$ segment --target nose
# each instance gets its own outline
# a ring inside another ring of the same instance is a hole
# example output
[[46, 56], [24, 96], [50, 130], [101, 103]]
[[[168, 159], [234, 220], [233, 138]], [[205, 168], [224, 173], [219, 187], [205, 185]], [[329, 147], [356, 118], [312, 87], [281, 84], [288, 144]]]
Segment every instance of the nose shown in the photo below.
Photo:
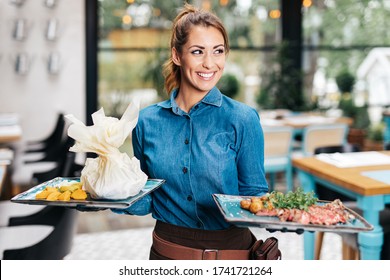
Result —
[[210, 54], [206, 54], [204, 57], [202, 66], [207, 69], [210, 69], [211, 68], [213, 64], [213, 60], [211, 55]]

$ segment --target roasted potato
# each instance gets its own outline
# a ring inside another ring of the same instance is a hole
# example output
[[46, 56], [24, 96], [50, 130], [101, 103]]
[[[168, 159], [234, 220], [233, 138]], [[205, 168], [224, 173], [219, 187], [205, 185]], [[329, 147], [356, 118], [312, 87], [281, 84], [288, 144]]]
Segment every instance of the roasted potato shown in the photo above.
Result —
[[52, 191], [54, 192], [50, 192], [46, 199], [46, 200], [50, 201], [54, 201], [58, 200], [58, 198], [61, 194], [61, 192], [57, 191]]
[[77, 191], [72, 192], [71, 197], [72, 198], [76, 200], [85, 200], [87, 198], [87, 194], [84, 190], [80, 189], [75, 190]]
[[63, 192], [59, 195], [58, 200], [65, 201], [69, 201], [71, 198], [71, 193], [72, 195], [71, 191], [68, 190]]
[[36, 199], [46, 199], [50, 193], [49, 191], [45, 190], [42, 191], [36, 194]]
[[80, 182], [68, 182], [68, 183], [58, 186], [48, 186], [42, 191], [36, 194], [36, 199], [45, 199], [51, 201], [59, 200], [64, 201], [68, 201], [72, 199], [83, 200], [87, 199], [87, 193], [83, 190], [82, 189], [82, 183]]
[[262, 201], [260, 200], [258, 201], [252, 202], [249, 208], [249, 211], [253, 213], [256, 213], [261, 210], [264, 209], [264, 206]]
[[240, 204], [241, 208], [249, 210], [250, 204], [251, 206], [251, 201], [249, 200], [245, 200], [247, 199], [240, 201]]

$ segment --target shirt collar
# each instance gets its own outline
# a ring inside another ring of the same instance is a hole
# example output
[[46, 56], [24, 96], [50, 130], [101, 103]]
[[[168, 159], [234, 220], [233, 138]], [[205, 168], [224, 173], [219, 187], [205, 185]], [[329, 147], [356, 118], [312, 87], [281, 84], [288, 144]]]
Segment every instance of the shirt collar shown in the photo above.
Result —
[[[200, 102], [201, 103], [203, 103], [219, 107], [222, 105], [222, 95], [218, 88], [214, 86]], [[179, 108], [175, 100], [176, 97], [178, 92], [178, 89], [174, 89], [171, 93], [170, 95], [170, 99], [161, 102], [157, 104], [159, 106], [165, 108], [172, 108], [175, 112], [175, 108]]]

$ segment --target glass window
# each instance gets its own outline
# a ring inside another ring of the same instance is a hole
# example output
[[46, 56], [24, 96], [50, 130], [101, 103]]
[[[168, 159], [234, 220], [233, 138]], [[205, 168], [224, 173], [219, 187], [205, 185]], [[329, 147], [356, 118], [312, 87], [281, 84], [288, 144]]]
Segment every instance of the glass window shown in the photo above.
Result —
[[[339, 101], [344, 94], [338, 85], [337, 81], [344, 77], [346, 72], [354, 78], [353, 87], [349, 90], [357, 106], [369, 106], [371, 122], [381, 122], [381, 111], [383, 107], [390, 105], [390, 98], [387, 92], [390, 92], [389, 75], [385, 79], [386, 74], [381, 67], [381, 62], [390, 63], [390, 31], [387, 25], [390, 20], [390, 0], [339, 1], [331, 0], [320, 0], [312, 1], [304, 0], [303, 16], [304, 42], [304, 54], [305, 94], [316, 100], [318, 105], [321, 109], [338, 108]], [[339, 110], [338, 114], [344, 113]]]
[[[103, 106], [107, 114], [120, 115], [130, 100], [139, 99], [142, 107], [168, 97], [163, 91], [163, 79], [161, 73], [161, 66], [167, 57], [172, 21], [183, 4], [181, 0], [168, 1], [146, 0], [141, 1], [133, 0], [122, 1], [116, 0], [99, 0], [99, 48], [98, 55], [99, 67], [98, 98], [99, 106]], [[223, 21], [228, 31], [231, 48], [226, 67], [225, 74], [233, 77], [238, 87], [238, 91], [234, 98], [256, 107], [256, 100], [259, 92], [262, 72], [270, 67], [266, 66], [273, 63], [271, 53], [275, 51], [275, 46], [280, 40], [280, 20], [279, 1], [261, 0], [197, 0], [188, 2], [204, 9], [214, 11]]]

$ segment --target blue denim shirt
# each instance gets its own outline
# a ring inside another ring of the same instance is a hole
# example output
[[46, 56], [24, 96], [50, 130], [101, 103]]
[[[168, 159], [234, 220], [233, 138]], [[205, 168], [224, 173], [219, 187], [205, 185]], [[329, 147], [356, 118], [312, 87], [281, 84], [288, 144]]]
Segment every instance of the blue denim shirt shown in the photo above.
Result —
[[151, 194], [123, 211], [115, 209], [115, 212], [139, 215], [145, 215], [151, 212], [153, 217], [164, 222], [180, 226], [210, 230], [226, 229], [230, 225], [225, 222], [212, 197], [213, 193], [237, 195], [262, 195], [268, 191], [268, 186], [265, 178], [264, 165], [264, 139], [259, 117], [257, 113], [253, 108], [222, 95], [218, 88], [213, 88], [206, 96], [187, 113], [181, 110], [175, 102], [177, 91], [173, 91], [169, 100], [148, 107], [140, 111], [138, 123], [132, 134], [134, 154], [140, 161], [142, 170], [151, 178], [165, 179], [166, 183], [161, 187]]

